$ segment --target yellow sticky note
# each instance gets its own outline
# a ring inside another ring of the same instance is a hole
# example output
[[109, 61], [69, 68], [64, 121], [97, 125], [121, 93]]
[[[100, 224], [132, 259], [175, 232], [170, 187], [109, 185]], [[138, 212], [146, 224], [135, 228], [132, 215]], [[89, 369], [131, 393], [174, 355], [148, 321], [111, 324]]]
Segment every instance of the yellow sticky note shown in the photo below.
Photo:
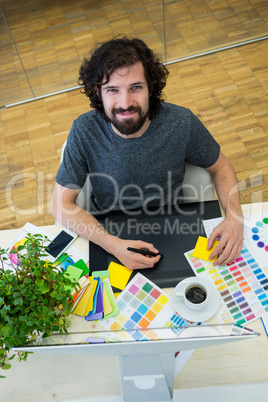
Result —
[[111, 286], [121, 290], [123, 290], [127, 284], [128, 281], [132, 273], [132, 271], [128, 269], [124, 266], [116, 263], [115, 262], [111, 262], [108, 268], [109, 273], [109, 277]]
[[209, 257], [212, 252], [215, 248], [219, 242], [218, 240], [214, 241], [212, 248], [209, 250], [207, 250], [208, 240], [207, 238], [200, 236], [199, 237], [192, 255], [195, 257], [208, 261], [215, 261], [217, 257], [217, 256], [213, 259], [209, 260]]

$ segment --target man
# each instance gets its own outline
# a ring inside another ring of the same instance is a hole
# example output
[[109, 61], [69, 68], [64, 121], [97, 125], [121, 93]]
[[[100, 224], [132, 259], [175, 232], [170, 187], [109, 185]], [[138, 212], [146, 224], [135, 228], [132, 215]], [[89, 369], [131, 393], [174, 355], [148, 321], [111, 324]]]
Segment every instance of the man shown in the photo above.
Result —
[[[80, 82], [84, 87], [84, 92], [91, 100], [90, 106], [95, 109], [81, 116], [75, 120], [69, 135], [63, 159], [57, 175], [51, 203], [53, 216], [65, 226], [100, 246], [115, 256], [129, 269], [153, 267], [159, 260], [161, 256], [151, 257], [128, 251], [128, 247], [146, 249], [152, 252], [158, 252], [153, 245], [142, 241], [123, 240], [108, 233], [99, 223], [94, 214], [99, 212], [122, 209], [129, 211], [139, 208], [156, 207], [174, 203], [183, 196], [181, 186], [184, 174], [184, 161], [195, 164], [207, 169], [211, 175], [220, 201], [226, 216], [223, 222], [215, 228], [209, 239], [208, 249], [211, 248], [215, 239], [220, 236], [220, 242], [211, 254], [211, 259], [220, 254], [214, 264], [226, 264], [234, 261], [240, 253], [242, 245], [243, 221], [235, 172], [217, 143], [195, 115], [190, 110], [164, 102], [162, 92], [165, 86], [168, 73], [157, 57], [142, 40], [134, 38], [117, 37], [93, 49], [90, 59], [85, 59], [80, 70]], [[76, 199], [89, 173], [92, 187], [91, 204], [91, 213], [77, 206]]]

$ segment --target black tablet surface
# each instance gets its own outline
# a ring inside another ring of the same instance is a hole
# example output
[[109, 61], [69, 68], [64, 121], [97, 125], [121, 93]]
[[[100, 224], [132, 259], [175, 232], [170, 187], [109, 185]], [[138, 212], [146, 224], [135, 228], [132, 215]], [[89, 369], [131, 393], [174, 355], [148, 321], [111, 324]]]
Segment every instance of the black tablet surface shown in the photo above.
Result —
[[[151, 269], [134, 270], [133, 273], [140, 272], [160, 287], [174, 287], [183, 279], [194, 275], [192, 270], [184, 255], [184, 253], [194, 248], [199, 235], [206, 236], [202, 222], [202, 220], [211, 219], [221, 216], [218, 200], [196, 203], [183, 204], [175, 206], [168, 207], [163, 211], [152, 210], [146, 214], [142, 211], [132, 211], [130, 215], [123, 212], [113, 212], [104, 216], [100, 215], [96, 217], [108, 232], [123, 239], [142, 240], [152, 243], [164, 257]], [[113, 256], [100, 247], [93, 243], [89, 242], [89, 263], [90, 271], [101, 270], [106, 270], [111, 261], [120, 262]]]

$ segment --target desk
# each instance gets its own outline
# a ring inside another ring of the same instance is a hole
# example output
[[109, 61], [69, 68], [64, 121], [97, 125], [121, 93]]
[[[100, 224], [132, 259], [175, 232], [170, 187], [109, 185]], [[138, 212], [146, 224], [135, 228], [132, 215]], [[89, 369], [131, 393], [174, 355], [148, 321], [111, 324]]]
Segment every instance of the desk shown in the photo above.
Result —
[[[59, 355], [45, 355], [36, 353], [29, 356], [27, 362], [16, 363], [13, 359], [12, 368], [4, 373], [8, 377], [0, 380], [0, 402], [31, 401], [37, 402], [54, 400], [67, 401], [122, 401], [122, 394], [119, 365], [117, 357], [98, 357]], [[261, 333], [261, 337], [239, 342], [196, 350], [191, 358], [174, 381], [174, 402], [176, 399], [176, 389], [182, 389], [184, 395], [188, 388], [188, 396], [193, 395], [199, 387], [199, 400], [216, 400], [214, 395], [212, 399], [201, 397], [200, 388], [216, 386], [227, 384], [245, 384], [245, 390], [247, 383], [259, 383], [252, 386], [258, 391], [263, 382], [268, 382], [268, 340], [260, 320], [247, 325], [248, 327]], [[98, 324], [88, 322], [81, 317], [72, 316], [72, 325], [78, 331], [84, 331], [96, 326]], [[0, 245], [5, 248], [19, 231], [19, 229], [0, 231]], [[261, 204], [243, 205], [243, 213], [257, 212]], [[78, 238], [75, 243], [78, 248], [87, 249], [88, 241], [84, 239]], [[45, 226], [45, 230], [54, 235], [60, 231], [61, 226]], [[267, 392], [263, 399], [257, 398], [258, 402], [267, 400]], [[173, 289], [164, 289], [171, 295]], [[219, 402], [222, 395], [219, 392], [217, 400]], [[249, 399], [239, 398], [239, 400], [251, 400], [252, 394]], [[268, 202], [263, 205], [268, 210]], [[213, 388], [208, 388], [207, 396]], [[225, 400], [233, 401], [228, 396]], [[268, 275], [268, 265], [266, 271]], [[187, 402], [191, 399], [187, 397]]]

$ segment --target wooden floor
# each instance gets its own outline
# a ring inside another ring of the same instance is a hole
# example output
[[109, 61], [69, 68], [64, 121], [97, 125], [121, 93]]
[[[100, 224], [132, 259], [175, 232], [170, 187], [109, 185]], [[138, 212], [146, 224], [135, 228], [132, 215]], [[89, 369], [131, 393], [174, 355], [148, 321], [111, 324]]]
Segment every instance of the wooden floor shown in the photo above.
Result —
[[[240, 182], [242, 203], [268, 201], [268, 117], [267, 100], [268, 78], [268, 40], [258, 42], [214, 54], [174, 64], [169, 66], [170, 74], [165, 92], [168, 101], [188, 107], [197, 114], [220, 144], [223, 151], [233, 164]], [[81, 114], [89, 110], [88, 99], [77, 90], [10, 108], [0, 110], [0, 229], [20, 227], [28, 221], [38, 225], [50, 224], [54, 222], [50, 212], [50, 199], [55, 177], [59, 164], [61, 147], [67, 136], [73, 120]], [[250, 5], [258, 4], [263, 9], [262, 20], [267, 19], [267, 1], [228, 0], [228, 5], [234, 7], [240, 5], [241, 17], [250, 9]], [[105, 39], [111, 34], [104, 24], [102, 32], [95, 39]], [[187, 2], [168, 1], [170, 15], [176, 15], [173, 9], [175, 2], [181, 5]], [[54, 45], [55, 51], [65, 46], [68, 54], [67, 35], [66, 40]], [[214, 0], [207, 0], [207, 5], [217, 11], [218, 2]], [[228, 10], [220, 16], [227, 29]], [[101, 14], [95, 13], [95, 22], [101, 26]], [[115, 16], [114, 25], [121, 23], [118, 15], [114, 9]], [[67, 10], [68, 1], [60, 3], [69, 17]], [[74, 29], [72, 39], [75, 44], [79, 42]], [[121, 8], [131, 2], [122, 0], [119, 4]], [[84, 8], [89, 3], [97, 5], [98, 1], [84, 2]], [[156, 45], [158, 38], [153, 35], [150, 39]], [[35, 2], [37, 12], [42, 0]], [[196, 1], [188, 1], [188, 10]], [[200, 8], [199, 13], [205, 15], [205, 8]], [[13, 2], [0, 1], [6, 6]], [[75, 81], [78, 73], [72, 72]], [[133, 1], [133, 7], [141, 3]], [[151, 0], [143, 4], [152, 4]], [[39, 50], [33, 48], [30, 53]], [[11, 60], [10, 69], [14, 67]], [[112, 0], [106, 3], [115, 4]], [[198, 22], [198, 12], [195, 17]], [[74, 20], [79, 17], [73, 15]], [[139, 17], [136, 22], [138, 27]]]
[[164, 62], [258, 37], [267, 35], [268, 13], [268, 0], [164, 0], [164, 9], [161, 0], [45, 0], [24, 0], [19, 2], [14, 0], [0, 0], [0, 4], [3, 14], [0, 18], [0, 106], [78, 85], [77, 84], [77, 74], [83, 57], [87, 55], [93, 43], [109, 39], [119, 33], [141, 37], [156, 51], [161, 55]]

